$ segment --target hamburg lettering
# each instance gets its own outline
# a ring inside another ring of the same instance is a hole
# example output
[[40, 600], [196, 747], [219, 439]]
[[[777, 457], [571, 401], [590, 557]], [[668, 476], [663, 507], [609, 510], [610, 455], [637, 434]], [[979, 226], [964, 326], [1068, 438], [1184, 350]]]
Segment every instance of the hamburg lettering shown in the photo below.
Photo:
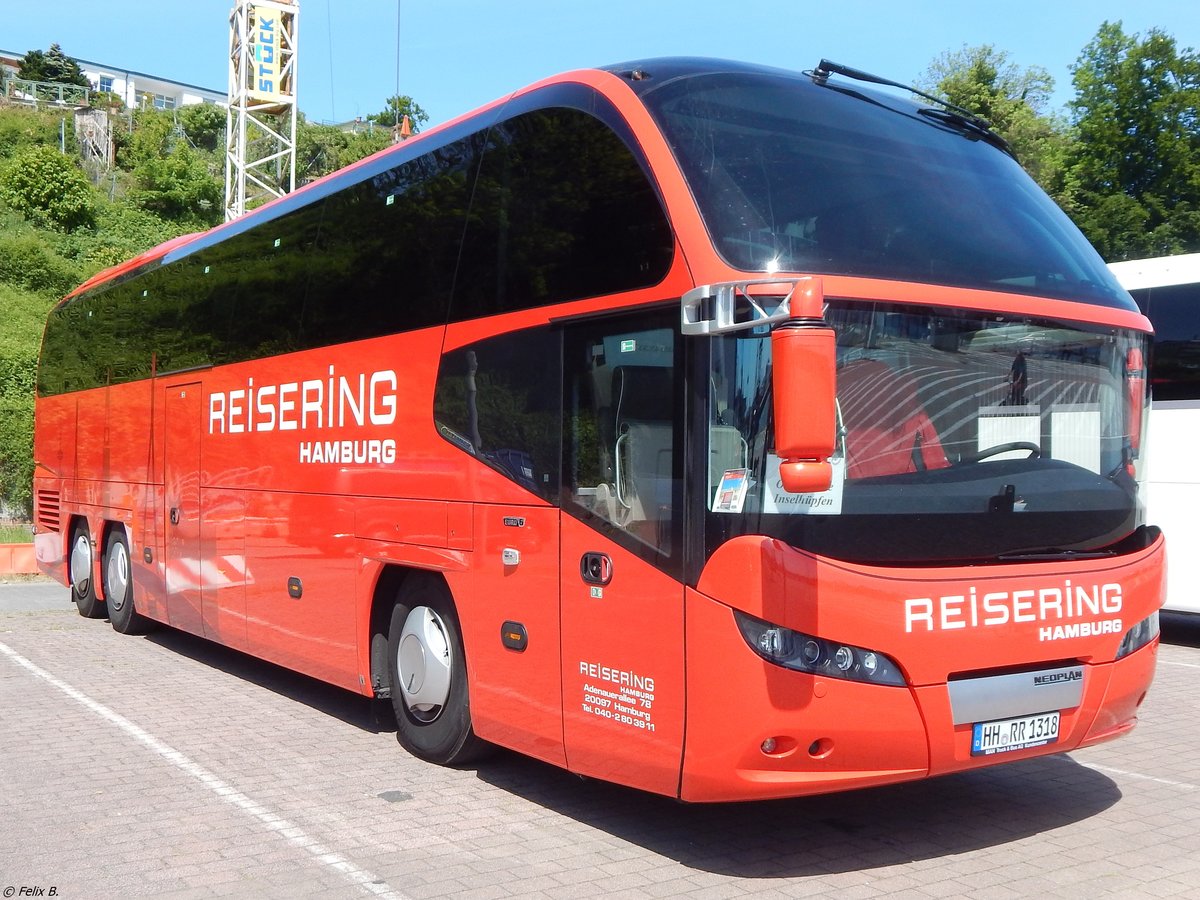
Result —
[[1082, 585], [1066, 580], [1061, 586], [982, 592], [975, 586], [970, 586], [965, 593], [923, 598], [910, 598], [905, 601], [905, 629], [906, 633], [943, 631], [1031, 623], [1039, 624], [1039, 640], [1048, 641], [1122, 633], [1122, 620], [1114, 614], [1121, 613], [1123, 603], [1122, 586], [1117, 583]]
[[396, 461], [396, 442], [392, 440], [372, 440], [327, 441], [301, 442], [299, 446], [299, 462], [304, 463], [337, 463], [341, 464], [354, 463], [379, 463], [390, 464]]

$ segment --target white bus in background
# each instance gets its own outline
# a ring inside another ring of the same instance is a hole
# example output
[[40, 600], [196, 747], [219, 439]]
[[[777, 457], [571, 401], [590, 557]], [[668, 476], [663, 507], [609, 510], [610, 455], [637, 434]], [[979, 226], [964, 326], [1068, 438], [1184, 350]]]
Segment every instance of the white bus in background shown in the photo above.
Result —
[[1168, 581], [1166, 609], [1200, 614], [1200, 253], [1113, 263], [1109, 267], [1154, 324], [1155, 332], [1151, 372], [1153, 391], [1149, 428], [1154, 444], [1146, 461], [1147, 521], [1162, 528], [1168, 541]]

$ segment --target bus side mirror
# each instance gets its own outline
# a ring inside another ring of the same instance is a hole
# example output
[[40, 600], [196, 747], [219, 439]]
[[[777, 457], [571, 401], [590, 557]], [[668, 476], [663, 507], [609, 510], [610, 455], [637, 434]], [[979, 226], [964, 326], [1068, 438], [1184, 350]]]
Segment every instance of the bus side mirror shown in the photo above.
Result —
[[832, 467], [829, 460], [836, 448], [836, 345], [834, 332], [823, 318], [823, 290], [819, 279], [810, 279], [796, 291], [791, 304], [791, 318], [775, 327], [772, 332], [772, 380], [776, 454], [781, 458], [780, 475], [783, 488], [790, 493], [816, 493], [828, 490], [832, 483]]

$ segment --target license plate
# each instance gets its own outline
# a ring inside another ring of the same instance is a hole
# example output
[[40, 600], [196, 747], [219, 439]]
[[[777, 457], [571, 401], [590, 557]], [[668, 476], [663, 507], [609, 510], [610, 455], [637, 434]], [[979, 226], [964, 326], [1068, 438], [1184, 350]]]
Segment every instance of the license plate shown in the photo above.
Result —
[[1059, 735], [1060, 713], [1056, 711], [1016, 718], [974, 724], [971, 756], [990, 755], [1032, 748], [1056, 742]]

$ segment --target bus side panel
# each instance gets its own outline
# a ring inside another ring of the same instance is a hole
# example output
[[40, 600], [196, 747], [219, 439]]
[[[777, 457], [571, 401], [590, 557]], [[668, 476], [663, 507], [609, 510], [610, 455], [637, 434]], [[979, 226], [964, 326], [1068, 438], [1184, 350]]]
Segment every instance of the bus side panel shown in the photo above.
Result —
[[[135, 606], [140, 614], [165, 624], [168, 620], [164, 555], [166, 519], [164, 485], [152, 482], [142, 488], [135, 512], [129, 549], [133, 568]], [[161, 450], [154, 449], [156, 456]]]
[[34, 458], [37, 465], [48, 472], [61, 477], [71, 477], [72, 451], [68, 438], [74, 434], [76, 405], [74, 396], [54, 396], [36, 400], [34, 443]]
[[100, 505], [103, 501], [102, 481], [105, 473], [105, 461], [108, 451], [105, 444], [108, 416], [109, 388], [99, 388], [74, 395], [77, 407], [76, 418], [74, 468], [80, 502], [89, 505]]
[[467, 661], [472, 719], [475, 731], [482, 738], [560, 766], [566, 766], [563, 738], [559, 643], [559, 511], [555, 508], [476, 504], [474, 533], [477, 545], [470, 574], [450, 580], [462, 628]]
[[139, 487], [150, 481], [154, 427], [151, 401], [153, 384], [147, 380], [110, 388], [107, 392], [108, 412], [105, 423], [103, 465], [102, 476], [106, 484], [105, 505], [122, 510], [133, 510], [140, 497]]
[[246, 559], [246, 493], [242, 491], [201, 489], [201, 502], [203, 521], [201, 531], [201, 616], [204, 636], [236, 649], [247, 650], [246, 594], [249, 574]]
[[37, 399], [35, 408], [34, 461], [35, 522], [37, 530], [34, 540], [36, 561], [41, 571], [64, 585], [68, 583], [67, 557], [68, 528], [71, 512], [68, 503], [73, 472], [73, 453], [69, 446], [69, 437], [74, 434], [76, 406], [74, 397], [55, 396]]
[[[1189, 545], [1188, 536], [1194, 532], [1196, 510], [1200, 508], [1200, 479], [1197, 475], [1194, 449], [1200, 430], [1200, 400], [1156, 402], [1150, 414], [1149, 425], [1150, 446], [1146, 468], [1146, 505], [1149, 524], [1161, 527], [1171, 551], [1167, 569], [1166, 609], [1200, 614], [1200, 556]], [[1195, 314], [1200, 318], [1200, 304]]]
[[246, 594], [247, 639], [250, 653], [351, 690], [359, 691], [354, 594], [358, 564], [352, 499], [338, 496], [264, 492], [251, 492], [246, 494], [244, 579]]
[[201, 614], [202, 561], [200, 546], [201, 524], [200, 488], [201, 480], [200, 412], [202, 399], [202, 384], [196, 382], [168, 385], [164, 391], [164, 500], [165, 536], [162, 556], [168, 621], [171, 626], [198, 635], [203, 634]]

